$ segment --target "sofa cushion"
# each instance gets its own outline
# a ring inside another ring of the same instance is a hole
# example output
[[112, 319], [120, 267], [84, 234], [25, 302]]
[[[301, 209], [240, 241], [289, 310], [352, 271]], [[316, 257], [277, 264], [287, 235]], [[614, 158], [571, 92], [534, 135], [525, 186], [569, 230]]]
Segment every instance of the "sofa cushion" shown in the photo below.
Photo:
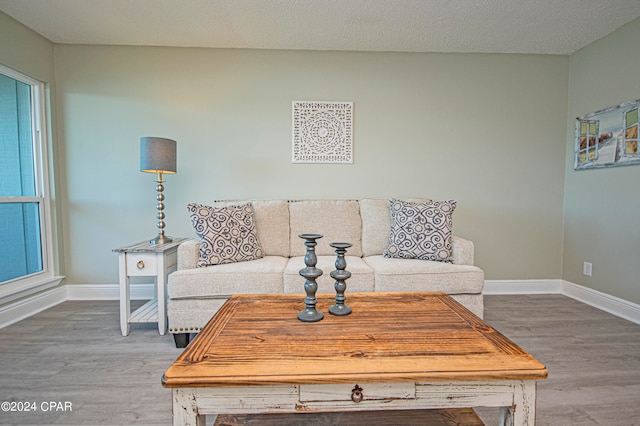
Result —
[[[389, 243], [389, 236], [391, 225], [391, 216], [390, 212], [389, 199], [362, 199], [360, 202], [360, 211], [362, 223], [362, 246], [363, 256], [382, 255]], [[427, 202], [431, 200], [424, 198], [411, 198], [406, 201], [419, 202]]]
[[452, 215], [456, 206], [456, 201], [450, 201], [419, 203], [390, 199], [391, 229], [389, 235], [389, 245], [383, 255], [390, 258], [413, 259], [440, 261], [452, 263], [452, 232], [453, 226]]
[[200, 257], [197, 266], [215, 265], [260, 259], [264, 256], [260, 242], [257, 236], [252, 205], [248, 204], [240, 206], [214, 207], [190, 202], [187, 206], [195, 232], [203, 240], [200, 249]]
[[250, 261], [210, 266], [176, 271], [169, 275], [168, 286], [168, 297], [172, 299], [187, 298], [205, 298], [218, 296], [227, 296], [232, 294], [277, 293], [283, 293], [283, 275], [288, 259], [280, 256], [266, 256], [260, 259]]
[[415, 259], [395, 259], [387, 258], [381, 255], [364, 257], [365, 262], [374, 270], [375, 292], [394, 291], [441, 291], [449, 294], [472, 293], [481, 293], [484, 285], [484, 272], [480, 268], [470, 265], [456, 265], [448, 263], [435, 261], [427, 261]]
[[289, 256], [289, 238], [290, 234], [289, 225], [289, 210], [287, 200], [251, 200], [241, 201], [225, 200], [223, 201], [215, 201], [213, 206], [220, 207], [250, 203], [253, 207], [257, 235], [262, 247], [265, 256]]
[[360, 202], [360, 209], [362, 224], [362, 242], [363, 256], [381, 255], [388, 245], [391, 220], [389, 204], [389, 199], [362, 199]]
[[290, 222], [290, 256], [304, 256], [306, 251], [303, 239], [298, 236], [305, 233], [322, 234], [323, 238], [317, 240], [316, 255], [335, 255], [335, 250], [329, 244], [333, 242], [347, 242], [353, 244], [348, 250], [346, 255], [362, 257], [362, 224], [358, 201], [352, 200], [303, 200], [289, 202]]
[[[374, 291], [374, 281], [373, 270], [362, 258], [354, 256], [344, 256], [347, 263], [346, 269], [353, 275], [346, 282], [347, 288], [346, 292], [362, 292], [366, 291], [370, 292]], [[289, 259], [284, 274], [283, 284], [285, 293], [298, 293], [305, 295], [304, 285], [306, 280], [298, 272], [305, 267], [304, 256], [299, 256]], [[316, 281], [318, 284], [318, 293], [335, 293], [334, 285], [335, 281], [330, 275], [331, 271], [335, 270], [336, 255], [332, 256], [317, 256], [318, 260], [316, 267], [320, 268], [324, 273]]]

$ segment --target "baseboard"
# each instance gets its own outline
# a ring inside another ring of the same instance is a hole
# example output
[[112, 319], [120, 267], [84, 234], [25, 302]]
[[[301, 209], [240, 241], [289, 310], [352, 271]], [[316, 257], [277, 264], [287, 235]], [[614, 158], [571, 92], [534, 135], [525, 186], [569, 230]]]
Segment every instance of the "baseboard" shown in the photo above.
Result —
[[562, 280], [546, 279], [548, 280], [486, 280], [483, 292], [486, 295], [508, 295], [531, 294], [562, 294]]
[[[86, 285], [63, 285], [16, 302], [11, 303], [0, 307], [0, 329], [24, 319], [69, 300], [119, 300], [119, 284], [88, 284]], [[154, 298], [155, 284], [131, 284], [131, 300], [148, 300]]]
[[[120, 300], [120, 290], [118, 284], [71, 284], [65, 286], [67, 290], [67, 300]], [[151, 283], [146, 283], [142, 284], [130, 284], [130, 291], [131, 293], [130, 300], [149, 300], [154, 298], [155, 284]]]
[[0, 307], [0, 329], [20, 321], [38, 313], [62, 303], [67, 300], [66, 285], [45, 291], [34, 296]]
[[[485, 295], [515, 295], [538, 294], [561, 294], [640, 325], [640, 305], [629, 301], [576, 284], [561, 280], [546, 279], [548, 280], [487, 280], [483, 291]], [[0, 307], [0, 329], [59, 304], [68, 300], [119, 300], [119, 284], [77, 284], [75, 285], [64, 285], [38, 294], [29, 298], [7, 305]], [[131, 284], [131, 300], [147, 300], [154, 297], [155, 284]]]
[[574, 299], [599, 309], [640, 325], [640, 305], [587, 287], [562, 280], [486, 280], [483, 292], [486, 295], [514, 295], [537, 294], [560, 294]]
[[589, 305], [640, 325], [640, 305], [587, 287], [565, 281], [563, 281], [562, 290], [562, 294]]

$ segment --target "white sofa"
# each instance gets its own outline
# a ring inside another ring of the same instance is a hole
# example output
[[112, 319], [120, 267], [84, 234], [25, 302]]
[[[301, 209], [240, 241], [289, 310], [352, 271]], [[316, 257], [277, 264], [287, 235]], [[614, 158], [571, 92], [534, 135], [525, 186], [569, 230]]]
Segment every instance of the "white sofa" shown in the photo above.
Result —
[[[349, 292], [380, 291], [445, 291], [478, 316], [483, 317], [483, 298], [484, 272], [474, 265], [474, 246], [472, 242], [453, 235], [452, 263], [412, 259], [385, 258], [383, 253], [388, 244], [391, 221], [389, 199], [364, 199], [360, 200], [250, 200], [253, 207], [256, 231], [265, 256], [255, 260], [202, 267], [198, 267], [200, 241], [190, 239], [179, 246], [177, 270], [168, 278], [168, 320], [170, 333], [174, 334], [176, 346], [183, 347], [188, 343], [190, 333], [199, 332], [231, 294], [299, 293], [304, 302], [304, 279], [298, 273], [304, 267], [305, 243], [298, 235], [305, 233], [323, 234], [316, 248], [318, 260], [317, 267], [325, 272], [318, 279], [318, 293], [335, 293], [333, 280], [328, 274], [335, 269], [336, 252], [328, 245], [332, 242], [347, 242], [353, 244], [346, 254], [347, 270], [353, 275], [347, 281], [347, 305]], [[240, 204], [244, 201], [227, 201], [211, 204], [220, 207]]]

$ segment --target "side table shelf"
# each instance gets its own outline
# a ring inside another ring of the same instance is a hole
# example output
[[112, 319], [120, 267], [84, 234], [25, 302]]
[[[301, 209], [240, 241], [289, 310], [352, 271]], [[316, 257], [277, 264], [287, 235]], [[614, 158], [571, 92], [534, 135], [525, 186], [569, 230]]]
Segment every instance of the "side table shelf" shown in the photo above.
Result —
[[[187, 238], [174, 238], [173, 242], [157, 245], [153, 245], [146, 241], [129, 246], [118, 248], [112, 251], [119, 253], [120, 316], [120, 321], [122, 336], [128, 336], [131, 323], [150, 323], [157, 322], [160, 335], [165, 335], [167, 327], [166, 300], [166, 285], [168, 275], [177, 269], [177, 247]], [[132, 313], [130, 303], [131, 299], [130, 278], [140, 276], [154, 277], [155, 281], [154, 297]]]
[[130, 314], [128, 323], [141, 323], [158, 322], [158, 298], [153, 298], [155, 299], [150, 300], [142, 306]]

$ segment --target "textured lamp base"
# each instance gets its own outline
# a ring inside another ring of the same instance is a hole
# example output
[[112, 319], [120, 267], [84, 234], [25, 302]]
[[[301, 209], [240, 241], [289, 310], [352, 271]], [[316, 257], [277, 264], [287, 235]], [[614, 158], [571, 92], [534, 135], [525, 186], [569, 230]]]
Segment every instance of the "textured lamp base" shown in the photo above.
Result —
[[165, 225], [164, 221], [165, 215], [163, 211], [165, 207], [163, 202], [165, 198], [163, 193], [164, 187], [162, 184], [164, 181], [162, 178], [162, 174], [160, 171], [158, 174], [158, 178], [155, 182], [157, 183], [156, 187], [157, 193], [156, 200], [157, 198], [157, 212], [156, 217], [158, 220], [157, 226], [158, 228], [158, 235], [154, 239], [150, 240], [150, 244], [154, 245], [158, 245], [172, 242], [172, 238], [164, 235], [164, 231]]

